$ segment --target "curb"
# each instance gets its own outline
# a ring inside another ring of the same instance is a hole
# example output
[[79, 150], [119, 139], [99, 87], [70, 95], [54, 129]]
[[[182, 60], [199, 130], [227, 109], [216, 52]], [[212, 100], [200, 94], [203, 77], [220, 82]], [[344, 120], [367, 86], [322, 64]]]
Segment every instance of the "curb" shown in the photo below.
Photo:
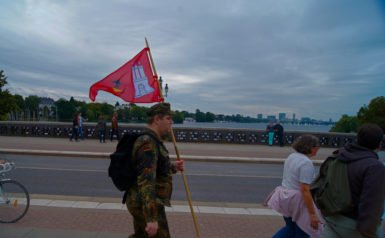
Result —
[[[61, 196], [55, 195], [33, 194], [29, 205], [34, 206], [60, 208], [86, 209], [107, 210], [114, 210], [127, 211], [126, 205], [118, 202], [121, 199], [115, 198], [95, 198], [76, 196]], [[227, 204], [208, 202], [197, 202], [193, 206], [194, 212], [198, 214], [216, 214], [233, 215], [270, 216], [280, 216], [280, 214], [271, 209], [260, 204], [247, 204], [225, 203]], [[170, 213], [190, 213], [190, 207], [186, 201], [173, 201], [171, 207], [166, 207], [166, 211]]]

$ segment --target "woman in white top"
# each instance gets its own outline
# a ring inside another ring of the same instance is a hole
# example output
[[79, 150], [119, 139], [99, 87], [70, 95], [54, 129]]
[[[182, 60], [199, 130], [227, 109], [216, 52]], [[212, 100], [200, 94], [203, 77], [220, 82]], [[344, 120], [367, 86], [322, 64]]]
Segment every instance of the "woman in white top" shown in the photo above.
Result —
[[303, 135], [296, 139], [292, 146], [296, 152], [290, 154], [285, 161], [284, 166], [282, 185], [277, 187], [267, 199], [267, 205], [274, 210], [282, 214], [286, 225], [275, 234], [272, 238], [291, 237], [295, 238], [302, 237], [319, 237], [322, 231], [321, 222], [322, 217], [314, 204], [310, 191], [310, 185], [314, 178], [315, 174], [315, 170], [310, 157], [315, 156], [320, 147], [318, 138], [311, 135]]

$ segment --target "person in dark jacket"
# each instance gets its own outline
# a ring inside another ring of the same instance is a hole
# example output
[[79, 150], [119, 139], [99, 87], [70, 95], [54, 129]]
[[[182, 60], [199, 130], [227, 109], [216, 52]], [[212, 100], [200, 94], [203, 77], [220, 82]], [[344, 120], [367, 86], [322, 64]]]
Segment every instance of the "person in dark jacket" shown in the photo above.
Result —
[[100, 115], [96, 126], [99, 137], [100, 144], [101, 143], [105, 143], [106, 129], [107, 127], [106, 122], [103, 115]]
[[78, 141], [79, 133], [79, 123], [78, 116], [79, 118], [79, 114], [78, 112], [74, 115], [72, 123], [72, 133], [70, 137], [70, 141], [72, 141], [75, 137], [75, 141]]
[[110, 140], [113, 141], [114, 137], [115, 134], [117, 139], [119, 142], [120, 138], [118, 127], [118, 113], [115, 112], [113, 115], [112, 119], [111, 120], [111, 129]]
[[372, 238], [377, 237], [376, 232], [381, 221], [381, 217], [384, 208], [385, 188], [385, 167], [378, 159], [378, 155], [376, 152], [380, 149], [384, 134], [383, 130], [378, 126], [374, 124], [364, 124], [359, 130], [357, 137], [357, 143], [349, 144], [342, 148], [334, 152], [338, 159], [348, 163], [348, 177], [350, 186], [352, 203], [352, 209], [336, 215], [325, 217], [326, 225], [322, 237], [328, 238], [333, 237], [365, 237]]
[[274, 128], [274, 130], [277, 136], [278, 142], [281, 148], [282, 147], [284, 146], [284, 136], [283, 138], [284, 129], [282, 125], [281, 125], [279, 120], [277, 120], [277, 121], [273, 128]]

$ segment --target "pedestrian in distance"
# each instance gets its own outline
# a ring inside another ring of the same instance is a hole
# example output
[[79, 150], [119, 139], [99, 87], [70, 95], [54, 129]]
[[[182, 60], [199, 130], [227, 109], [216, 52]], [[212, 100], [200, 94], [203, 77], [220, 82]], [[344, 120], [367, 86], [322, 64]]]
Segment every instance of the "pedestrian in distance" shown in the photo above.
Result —
[[273, 122], [269, 122], [269, 124], [267, 126], [266, 131], [268, 135], [268, 145], [271, 146], [273, 145], [274, 139], [274, 127]]
[[105, 139], [107, 126], [106, 124], [106, 120], [105, 120], [103, 115], [100, 115], [96, 126], [96, 129], [98, 133], [100, 143], [104, 143], [106, 142]]
[[72, 132], [70, 137], [70, 141], [73, 141], [74, 138], [76, 142], [78, 142], [79, 132], [79, 121], [78, 119], [79, 113], [75, 113], [75, 114], [72, 121]]
[[117, 139], [119, 142], [120, 137], [118, 127], [118, 114], [119, 113], [115, 112], [112, 117], [111, 122], [111, 128], [110, 141], [112, 142], [114, 138], [115, 134]]
[[84, 131], [83, 124], [85, 120], [85, 118], [83, 117], [81, 112], [80, 111], [78, 115], [78, 119], [79, 129], [78, 127], [79, 133], [79, 138], [82, 140], [84, 140]]
[[318, 138], [312, 135], [302, 135], [295, 140], [292, 146], [296, 152], [289, 155], [284, 164], [282, 184], [276, 188], [267, 198], [265, 204], [272, 209], [283, 215], [284, 220], [286, 225], [275, 234], [272, 238], [284, 238], [315, 237], [320, 237], [322, 230], [322, 218], [320, 212], [315, 205], [310, 192], [310, 185], [314, 178], [315, 173], [315, 169], [310, 158], [316, 155], [320, 147]]
[[[170, 202], [172, 191], [172, 174], [184, 170], [184, 161], [181, 160], [171, 163], [167, 149], [161, 141], [170, 132], [172, 124], [172, 114], [169, 103], [158, 103], [151, 107], [147, 113], [148, 119], [148, 124], [145, 133], [151, 133], [151, 136], [147, 134], [141, 135], [137, 138], [133, 146], [133, 157], [136, 164], [137, 178], [137, 183], [127, 191], [126, 207], [133, 218], [135, 233], [130, 236], [130, 238], [141, 237], [149, 237], [166, 238], [170, 237], [169, 229], [165, 211], [165, 206], [170, 206]], [[153, 137], [158, 138], [157, 142]]]
[[277, 120], [276, 123], [273, 128], [274, 128], [275, 134], [277, 135], [277, 139], [280, 146], [281, 147], [285, 146], [284, 145], [284, 129], [282, 125], [281, 125], [279, 120]]
[[378, 125], [369, 123], [361, 126], [357, 134], [357, 142], [349, 144], [339, 149], [333, 153], [339, 161], [347, 163], [347, 174], [350, 186], [351, 200], [351, 204], [348, 209], [340, 212], [334, 215], [324, 217], [326, 223], [324, 232], [321, 237], [326, 238], [343, 237], [372, 238], [377, 237], [376, 233], [380, 225], [384, 208], [385, 190], [385, 167], [379, 160], [378, 154], [376, 152], [380, 150], [384, 136], [384, 132]]

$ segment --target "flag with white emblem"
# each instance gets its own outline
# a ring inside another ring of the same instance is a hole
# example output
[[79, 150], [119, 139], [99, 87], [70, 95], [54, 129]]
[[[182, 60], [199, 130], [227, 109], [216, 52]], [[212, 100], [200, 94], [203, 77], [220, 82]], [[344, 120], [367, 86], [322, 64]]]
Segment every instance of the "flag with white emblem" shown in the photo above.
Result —
[[160, 91], [157, 75], [153, 73], [151, 63], [148, 54], [150, 48], [146, 47], [133, 58], [115, 71], [108, 75], [108, 76], [91, 86], [89, 92], [89, 96], [92, 101], [95, 101], [97, 95], [99, 90], [105, 91], [123, 99], [125, 102], [141, 103], [163, 102], [164, 99]]

